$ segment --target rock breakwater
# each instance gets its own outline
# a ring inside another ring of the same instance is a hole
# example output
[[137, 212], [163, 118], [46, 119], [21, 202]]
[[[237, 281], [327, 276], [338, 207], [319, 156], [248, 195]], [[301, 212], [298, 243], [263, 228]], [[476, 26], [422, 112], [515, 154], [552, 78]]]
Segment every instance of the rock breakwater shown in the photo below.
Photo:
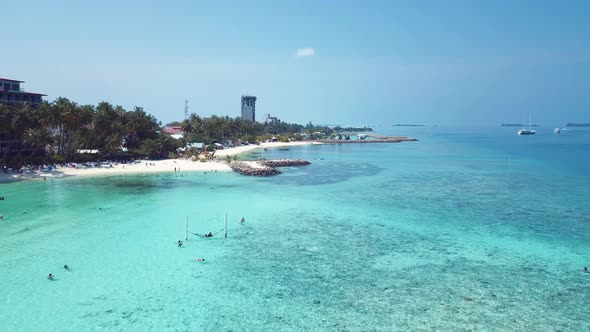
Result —
[[326, 144], [357, 144], [380, 143], [397, 143], [413, 141], [418, 141], [417, 139], [409, 137], [386, 137], [382, 138], [373, 139], [359, 140], [336, 140], [332, 139], [326, 140], [320, 140], [319, 142]]
[[254, 161], [232, 161], [230, 164], [230, 168], [234, 171], [238, 173], [243, 175], [254, 176], [268, 176], [277, 175], [281, 173], [280, 171], [272, 167], [261, 165]]
[[303, 166], [311, 164], [310, 162], [305, 160], [299, 159], [280, 159], [278, 160], [264, 160], [258, 161], [259, 164], [264, 166], [273, 167], [284, 167], [299, 166]]
[[234, 171], [238, 173], [243, 175], [254, 176], [271, 176], [281, 174], [277, 167], [281, 167], [302, 166], [311, 164], [308, 161], [300, 159], [282, 159], [278, 160], [271, 160], [249, 161], [232, 161], [230, 164], [230, 168]]

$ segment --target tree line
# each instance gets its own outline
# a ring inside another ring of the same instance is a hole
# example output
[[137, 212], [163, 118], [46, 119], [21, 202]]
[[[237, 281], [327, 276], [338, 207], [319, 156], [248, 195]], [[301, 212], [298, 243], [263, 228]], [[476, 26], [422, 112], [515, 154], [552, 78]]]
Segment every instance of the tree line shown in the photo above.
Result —
[[48, 163], [59, 163], [96, 161], [106, 159], [155, 158], [164, 158], [174, 155], [178, 148], [194, 142], [201, 142], [206, 144], [245, 141], [250, 142], [263, 141], [275, 137], [279, 140], [301, 139], [301, 132], [315, 133], [315, 127], [286, 123], [274, 123], [264, 124], [236, 118], [215, 116], [203, 117], [193, 114], [179, 124], [185, 132], [184, 138], [178, 140], [163, 132], [161, 123], [153, 116], [145, 112], [143, 108], [137, 106], [130, 111], [103, 101], [97, 105], [81, 105], [62, 96], [51, 102], [45, 101], [38, 105], [31, 105], [26, 103], [10, 104], [0, 103], [0, 166], [17, 167], [28, 164], [38, 165]]
[[241, 141], [249, 142], [264, 141], [278, 135], [284, 139], [291, 138], [299, 138], [294, 135], [299, 133], [304, 129], [302, 125], [286, 123], [261, 123], [245, 120], [238, 117], [234, 118], [216, 116], [216, 115], [206, 118], [201, 117], [193, 113], [180, 124], [184, 132], [184, 139], [188, 142], [196, 142], [211, 143], [216, 142], [223, 143]]
[[[135, 154], [145, 154], [144, 147], [149, 140], [157, 142], [160, 149], [166, 146], [167, 137], [158, 134], [160, 125], [154, 117], [148, 114], [140, 107], [135, 107], [133, 111], [128, 111], [120, 106], [115, 106], [107, 102], [102, 102], [97, 105], [80, 105], [66, 98], [61, 97], [52, 102], [45, 102], [34, 106], [26, 103], [12, 104], [0, 104], [0, 162], [7, 166], [19, 166], [25, 164], [57, 163], [116, 157], [117, 153], [125, 150]], [[96, 151], [95, 156], [83, 155], [77, 152], [81, 150]]]

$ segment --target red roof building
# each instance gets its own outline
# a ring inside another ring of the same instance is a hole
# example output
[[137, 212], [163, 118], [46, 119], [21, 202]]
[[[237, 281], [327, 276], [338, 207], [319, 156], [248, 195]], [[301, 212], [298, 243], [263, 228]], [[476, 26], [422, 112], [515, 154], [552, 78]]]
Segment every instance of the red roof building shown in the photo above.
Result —
[[183, 133], [182, 127], [180, 126], [173, 126], [169, 127], [165, 127], [163, 130], [164, 133], [167, 133], [172, 135], [179, 134], [177, 135], [182, 135]]

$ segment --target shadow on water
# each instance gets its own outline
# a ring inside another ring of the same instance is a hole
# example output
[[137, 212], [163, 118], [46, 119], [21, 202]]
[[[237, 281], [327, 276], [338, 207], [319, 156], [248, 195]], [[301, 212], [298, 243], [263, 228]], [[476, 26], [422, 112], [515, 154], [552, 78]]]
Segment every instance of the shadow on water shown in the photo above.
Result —
[[352, 163], [330, 162], [332, 163], [311, 164], [313, 165], [297, 168], [286, 168], [280, 169], [285, 173], [275, 177], [263, 179], [264, 181], [282, 185], [321, 185], [332, 184], [347, 181], [353, 178], [359, 177], [374, 176], [384, 169], [370, 163]]
[[121, 178], [116, 181], [113, 181], [102, 183], [105, 188], [111, 187], [118, 192], [122, 190], [129, 193], [139, 194], [143, 194], [151, 192], [155, 190], [159, 191], [162, 190], [171, 190], [181, 188], [188, 188], [201, 185], [203, 186], [206, 184], [204, 180], [196, 178], [191, 178], [187, 176], [183, 177], [178, 177], [167, 175], [163, 176], [153, 175], [129, 178]]

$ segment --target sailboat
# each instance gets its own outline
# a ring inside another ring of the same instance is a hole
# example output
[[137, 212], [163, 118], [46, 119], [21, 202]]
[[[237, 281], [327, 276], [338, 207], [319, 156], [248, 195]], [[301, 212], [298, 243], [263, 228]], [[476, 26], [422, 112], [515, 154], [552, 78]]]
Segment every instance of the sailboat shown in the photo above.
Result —
[[536, 131], [531, 128], [532, 127], [531, 120], [531, 114], [529, 114], [529, 129], [523, 128], [519, 130], [518, 130], [517, 134], [520, 135], [532, 135], [536, 134]]

